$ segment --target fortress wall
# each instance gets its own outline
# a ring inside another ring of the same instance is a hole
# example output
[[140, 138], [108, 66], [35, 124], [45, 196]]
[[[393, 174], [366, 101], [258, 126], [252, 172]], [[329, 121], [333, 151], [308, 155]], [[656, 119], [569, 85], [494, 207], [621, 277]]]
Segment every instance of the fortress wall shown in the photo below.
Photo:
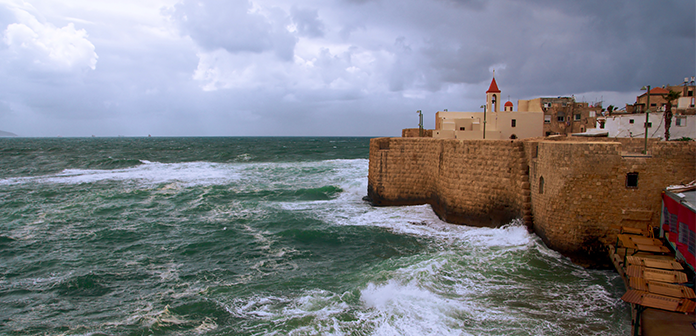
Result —
[[604, 253], [604, 244], [597, 239], [605, 236], [610, 225], [617, 225], [615, 219], [620, 216], [621, 209], [616, 207], [611, 201], [616, 195], [613, 191], [624, 187], [624, 179], [618, 180], [616, 177], [622, 169], [621, 150], [621, 143], [597, 142], [579, 143], [544, 141], [539, 143], [530, 142], [529, 146], [538, 146], [538, 157], [530, 157], [530, 178], [534, 230], [549, 247], [577, 260], [586, 257], [603, 260], [604, 256], [588, 257], [591, 255]]
[[[526, 224], [540, 236], [548, 246], [581, 263], [597, 265], [596, 261], [605, 259], [606, 243], [614, 243], [619, 225], [645, 228], [648, 225], [658, 226], [660, 221], [661, 191], [668, 185], [686, 183], [696, 178], [696, 143], [649, 141], [649, 155], [634, 154], [644, 145], [644, 139], [553, 139], [542, 138], [523, 140], [466, 140], [419, 138], [377, 138], [371, 140], [368, 182], [368, 196], [375, 205], [402, 205], [431, 204], [438, 216], [447, 222], [479, 226], [498, 226], [508, 223], [515, 218], [523, 218]], [[638, 173], [638, 188], [626, 188], [627, 173]], [[542, 176], [544, 180], [543, 193], [540, 189]]]
[[[530, 147], [529, 154], [534, 230], [548, 246], [569, 256], [579, 263], [592, 262], [603, 259], [606, 245], [615, 242], [618, 226], [645, 228], [649, 225], [658, 226], [660, 221], [661, 193], [666, 186], [688, 182], [696, 178], [696, 144], [679, 142], [649, 142], [648, 155], [627, 154], [623, 145], [633, 146], [637, 144], [605, 141], [595, 142], [582, 142], [530, 141], [526, 145]], [[629, 188], [625, 185], [627, 173], [638, 173], [638, 188]], [[540, 189], [542, 176], [544, 181], [543, 193]], [[533, 157], [537, 147], [538, 155]]]
[[[402, 129], [402, 137], [420, 137], [420, 129], [418, 128], [409, 128], [405, 129]], [[432, 129], [423, 129], [423, 137], [432, 137], [433, 131]]]
[[434, 178], [439, 158], [439, 144], [434, 142], [432, 138], [377, 138], [371, 140], [370, 145], [369, 171], [368, 178], [368, 196], [375, 205], [411, 205], [428, 203], [434, 190]]
[[508, 223], [513, 219], [522, 217], [522, 174], [527, 174], [522, 143], [518, 141], [500, 140], [481, 141], [477, 140], [442, 140], [443, 144], [440, 152], [438, 176], [435, 180], [435, 189], [433, 207], [440, 217], [449, 222], [480, 226], [500, 226]]
[[[528, 182], [525, 186], [527, 169], [523, 146], [520, 141], [498, 140], [487, 141], [421, 138], [380, 138], [371, 140], [370, 155], [370, 167], [368, 179], [368, 196], [375, 205], [392, 205], [431, 204], [436, 213], [444, 220], [453, 223], [480, 226], [497, 226], [505, 224], [524, 215], [524, 201], [530, 201], [528, 194]], [[527, 190], [527, 195], [523, 195], [522, 189]]]

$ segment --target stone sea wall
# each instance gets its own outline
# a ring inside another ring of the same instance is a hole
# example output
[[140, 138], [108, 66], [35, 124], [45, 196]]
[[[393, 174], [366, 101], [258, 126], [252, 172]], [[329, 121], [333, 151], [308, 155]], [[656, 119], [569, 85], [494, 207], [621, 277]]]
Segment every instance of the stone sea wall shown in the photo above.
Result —
[[[607, 244], [615, 241], [618, 226], [645, 227], [649, 225], [658, 226], [660, 220], [661, 192], [666, 186], [688, 182], [696, 178], [696, 142], [664, 142], [649, 140], [648, 155], [639, 154], [645, 143], [640, 139], [575, 139], [571, 138], [514, 140], [459, 140], [420, 138], [377, 138], [371, 140], [368, 185], [368, 196], [374, 205], [400, 205], [431, 204], [435, 212], [446, 222], [479, 226], [499, 226], [519, 217], [552, 248], [570, 257], [576, 262], [590, 266], [601, 266]], [[626, 186], [628, 174], [637, 176], [637, 187]]]
[[423, 138], [379, 138], [371, 140], [368, 182], [368, 196], [375, 205], [398, 205], [431, 204], [439, 216], [444, 220], [452, 223], [482, 226], [499, 226], [524, 215], [525, 205], [529, 215], [530, 202], [526, 160], [523, 143], [518, 141], [500, 140], [485, 141]]

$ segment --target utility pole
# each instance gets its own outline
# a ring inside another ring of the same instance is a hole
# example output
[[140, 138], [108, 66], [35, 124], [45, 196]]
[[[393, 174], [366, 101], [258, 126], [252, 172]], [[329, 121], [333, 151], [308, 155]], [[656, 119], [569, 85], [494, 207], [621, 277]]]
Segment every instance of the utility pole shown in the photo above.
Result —
[[[645, 141], [643, 154], [647, 155], [648, 135], [649, 112], [650, 108], [650, 91], [651, 87], [649, 84], [647, 87], [647, 95], [646, 114], [646, 118], [644, 128], [645, 126]], [[646, 89], [646, 86], [641, 89]]]
[[417, 110], [417, 112], [419, 115], [419, 137], [423, 137], [424, 136], [423, 121], [423, 117], [422, 112], [421, 110]]
[[486, 105], [481, 105], [482, 109], [483, 107], [484, 112], [483, 129], [483, 139], [485, 139], [486, 123]]

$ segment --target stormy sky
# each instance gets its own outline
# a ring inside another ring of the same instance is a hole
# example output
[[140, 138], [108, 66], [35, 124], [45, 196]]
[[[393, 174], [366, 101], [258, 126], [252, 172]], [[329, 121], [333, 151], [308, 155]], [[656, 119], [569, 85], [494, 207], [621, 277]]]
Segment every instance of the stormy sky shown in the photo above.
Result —
[[436, 110], [479, 111], [494, 70], [503, 98], [517, 104], [518, 99], [575, 95], [577, 100], [622, 106], [633, 101], [643, 85], [680, 84], [685, 77], [696, 75], [696, 3], [692, 0], [594, 0], [572, 1], [544, 0], [396, 0], [216, 0], [129, 0], [109, 1], [87, 0], [0, 0], [0, 129], [24, 136], [297, 136], [355, 136], [399, 135], [402, 128], [418, 126], [417, 109], [424, 112], [426, 128], [433, 128]]

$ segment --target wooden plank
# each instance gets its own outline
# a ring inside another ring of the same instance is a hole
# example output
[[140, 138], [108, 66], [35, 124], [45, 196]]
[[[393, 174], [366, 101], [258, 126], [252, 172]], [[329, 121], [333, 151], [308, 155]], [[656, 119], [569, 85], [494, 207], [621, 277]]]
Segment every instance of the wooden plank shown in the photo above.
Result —
[[644, 266], [642, 263], [642, 258], [637, 256], [626, 256], [626, 260], [628, 265]]
[[644, 267], [632, 265], [634, 266], [628, 266], [626, 269], [626, 274], [630, 277], [634, 277], [643, 278], [643, 268]]
[[641, 304], [643, 295], [648, 293], [644, 291], [632, 290], [628, 290], [620, 299], [628, 303], [639, 304]]
[[629, 227], [622, 226], [620, 230], [621, 235], [622, 234], [626, 234], [639, 235], [646, 236], [647, 232], [646, 230], [641, 229], [637, 228]]
[[646, 280], [640, 277], [629, 277], [629, 286], [631, 289], [643, 291], [649, 291], [648, 285]]
[[637, 250], [640, 251], [650, 252], [657, 253], [669, 253], [670, 251], [667, 247], [663, 246], [652, 245], [636, 244], [635, 245]]
[[682, 285], [671, 284], [662, 282], [648, 281], [643, 278], [635, 277], [629, 277], [629, 287], [632, 289], [646, 292], [679, 298], [691, 299], [696, 298], [696, 294], [693, 289]]
[[662, 246], [663, 242], [659, 239], [645, 237], [639, 236], [629, 236], [629, 239], [636, 244], [651, 245]]
[[658, 281], [670, 283], [684, 283], [688, 281], [685, 273], [676, 271], [670, 271], [654, 269], [649, 268], [645, 268], [643, 271], [643, 278], [649, 281]]
[[626, 259], [629, 265], [643, 266], [653, 268], [663, 269], [670, 270], [676, 270], [680, 271], [684, 269], [680, 263], [673, 259], [659, 259], [647, 257], [635, 256], [627, 256]]
[[643, 274], [643, 278], [648, 281], [656, 281], [663, 282], [672, 283], [676, 282], [676, 277], [672, 274], [665, 274], [667, 273], [658, 272], [644, 271]]
[[620, 242], [620, 247], [635, 249], [636, 249], [636, 246], [634, 242], [630, 239], [630, 235], [619, 234], [617, 237], [618, 242]]
[[696, 302], [689, 300], [670, 297], [638, 290], [629, 290], [623, 295], [621, 299], [626, 302], [653, 308], [686, 313], [693, 313], [696, 308]]
[[642, 261], [643, 266], [654, 268], [664, 269], [671, 270], [684, 270], [683, 266], [674, 260], [661, 260], [657, 259], [643, 258]]
[[690, 288], [685, 286], [679, 285], [669, 284], [657, 282], [647, 282], [648, 292], [652, 293], [657, 294], [679, 298], [683, 298], [690, 299], [696, 298], [694, 291]]
[[662, 309], [670, 311], [676, 311], [680, 303], [678, 299], [668, 298], [663, 296], [652, 294], [645, 294], [642, 299], [641, 305], [654, 308]]
[[689, 300], [683, 300], [680, 305], [677, 311], [680, 312], [691, 314], [695, 312], [696, 310], [696, 302]]
[[647, 281], [656, 281], [670, 283], [684, 283], [688, 281], [687, 276], [685, 273], [678, 271], [674, 271], [650, 268], [642, 266], [633, 265], [629, 265], [626, 269], [626, 274], [630, 277], [637, 277], [645, 279]]
[[663, 246], [663, 242], [659, 239], [645, 237], [637, 236], [629, 236], [629, 239], [636, 244], [646, 245], [650, 245]]

